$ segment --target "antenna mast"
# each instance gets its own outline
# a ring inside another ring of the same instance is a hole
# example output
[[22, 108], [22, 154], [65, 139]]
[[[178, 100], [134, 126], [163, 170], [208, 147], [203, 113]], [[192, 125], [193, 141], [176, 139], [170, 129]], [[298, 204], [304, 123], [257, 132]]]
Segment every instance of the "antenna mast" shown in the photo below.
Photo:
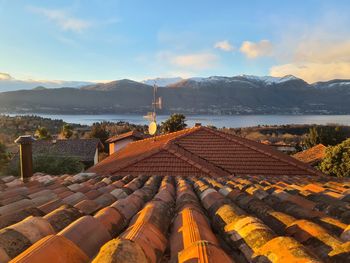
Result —
[[157, 88], [156, 81], [154, 82], [153, 91], [153, 99], [152, 106], [153, 112], [149, 112], [144, 118], [149, 119], [147, 120], [151, 121], [149, 125], [149, 134], [154, 136], [154, 141], [155, 139], [155, 138], [157, 130], [157, 124], [156, 119], [157, 121], [156, 110], [157, 108], [160, 109], [162, 108], [162, 98], [160, 97], [157, 98], [156, 94], [157, 92]]

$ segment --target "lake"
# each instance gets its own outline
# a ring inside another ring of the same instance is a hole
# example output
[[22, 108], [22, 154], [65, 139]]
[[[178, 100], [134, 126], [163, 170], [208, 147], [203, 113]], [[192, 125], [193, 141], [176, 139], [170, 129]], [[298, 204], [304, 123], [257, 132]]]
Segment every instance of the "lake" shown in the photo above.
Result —
[[[235, 128], [240, 127], [247, 127], [261, 125], [274, 125], [297, 124], [331, 124], [350, 125], [350, 115], [244, 115], [224, 116], [202, 115], [191, 115], [187, 117], [187, 123], [190, 128], [196, 123], [200, 123], [203, 125], [213, 125], [217, 127], [231, 127]], [[106, 121], [114, 122], [123, 121], [138, 124], [148, 124], [148, 121], [139, 115], [115, 115], [111, 114], [97, 115], [66, 115], [44, 114], [34, 114], [46, 118], [57, 119], [61, 119], [69, 123], [76, 123], [90, 125], [95, 122]], [[157, 115], [158, 122], [166, 120], [170, 115]], [[11, 116], [19, 115], [21, 114], [7, 114]]]

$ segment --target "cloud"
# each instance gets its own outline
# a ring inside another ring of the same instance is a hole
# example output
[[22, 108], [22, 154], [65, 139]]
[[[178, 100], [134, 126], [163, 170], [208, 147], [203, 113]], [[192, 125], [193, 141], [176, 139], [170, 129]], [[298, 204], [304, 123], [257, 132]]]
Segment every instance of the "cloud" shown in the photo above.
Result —
[[260, 42], [256, 42], [246, 41], [243, 42], [240, 48], [240, 51], [249, 58], [252, 59], [263, 56], [269, 56], [272, 54], [273, 48], [273, 47], [270, 41], [268, 40], [261, 40]]
[[341, 79], [350, 79], [350, 37], [346, 34], [339, 34], [314, 30], [314, 33], [309, 33], [301, 34], [297, 37], [290, 37], [288, 41], [281, 42], [280, 47], [279, 54], [283, 54], [284, 50], [289, 50], [288, 56], [284, 57], [282, 56], [280, 63], [270, 68], [270, 75], [275, 76], [282, 76], [288, 74], [292, 74], [305, 80], [310, 83], [320, 81], [325, 81], [338, 78]]
[[44, 16], [55, 23], [62, 29], [66, 31], [80, 32], [92, 26], [92, 22], [82, 19], [76, 18], [70, 15], [70, 14], [63, 10], [57, 9], [51, 9], [36, 7], [30, 7], [30, 10], [33, 12]]
[[342, 62], [321, 63], [303, 62], [301, 63], [294, 63], [279, 65], [271, 67], [270, 71], [270, 75], [277, 77], [284, 76], [290, 74], [294, 75], [310, 83], [320, 81], [324, 81], [332, 79], [348, 79], [350, 76], [350, 63]]
[[222, 50], [228, 52], [233, 51], [235, 49], [233, 45], [227, 40], [223, 40], [223, 41], [216, 42], [214, 46], [214, 48]]
[[0, 72], [0, 80], [12, 80], [13, 78], [8, 73], [4, 73]]
[[218, 58], [217, 56], [211, 53], [195, 53], [193, 54], [186, 54], [182, 55], [170, 56], [169, 61], [171, 64], [177, 67], [181, 68], [197, 70], [203, 70], [213, 68], [217, 62]]

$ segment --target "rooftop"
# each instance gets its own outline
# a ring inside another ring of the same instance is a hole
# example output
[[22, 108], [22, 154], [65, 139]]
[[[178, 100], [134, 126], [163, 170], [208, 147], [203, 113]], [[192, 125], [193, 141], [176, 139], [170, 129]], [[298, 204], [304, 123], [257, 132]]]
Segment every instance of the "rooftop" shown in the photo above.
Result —
[[[236, 262], [240, 263], [253, 262], [350, 262], [350, 180], [320, 176], [292, 176], [246, 175], [219, 177], [204, 176], [200, 178], [191, 176], [181, 177], [167, 176], [99, 175], [92, 173], [82, 173], [75, 175], [65, 175], [58, 177], [42, 174], [35, 174], [27, 184], [11, 176], [0, 178], [0, 262], [53, 262], [187, 262]], [[169, 140], [168, 136], [161, 140]]]
[[248, 175], [252, 174], [269, 175], [292, 175], [320, 175], [320, 172], [314, 169], [310, 166], [276, 150], [269, 146], [220, 131], [204, 127], [193, 127], [195, 128], [185, 129], [181, 131], [133, 142], [118, 152], [111, 155], [107, 158], [90, 169], [89, 171], [101, 174], [125, 175], [129, 174], [136, 175], [151, 175], [155, 174], [164, 176], [168, 175], [175, 176], [205, 176], [216, 177], [232, 175]]
[[312, 165], [324, 159], [327, 147], [322, 144], [319, 144], [315, 146], [303, 151], [297, 153], [293, 155], [293, 157], [305, 163]]
[[128, 132], [118, 135], [116, 135], [112, 137], [107, 140], [106, 141], [106, 142], [111, 143], [115, 142], [128, 138], [142, 139], [149, 137], [149, 136], [141, 132], [139, 132], [135, 130]]
[[94, 160], [95, 153], [97, 148], [103, 146], [99, 139], [93, 139], [78, 139], [56, 140], [37, 140], [33, 142], [32, 147], [33, 155], [42, 155], [40, 154], [49, 155], [56, 155], [63, 156], [76, 157], [83, 161], [89, 162]]

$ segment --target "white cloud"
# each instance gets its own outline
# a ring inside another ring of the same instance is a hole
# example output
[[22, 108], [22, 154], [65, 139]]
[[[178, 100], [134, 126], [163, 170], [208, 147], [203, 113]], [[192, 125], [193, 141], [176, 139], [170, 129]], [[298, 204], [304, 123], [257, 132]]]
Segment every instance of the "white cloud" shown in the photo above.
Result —
[[0, 80], [10, 80], [14, 78], [10, 77], [12, 76], [7, 73], [4, 73], [0, 72]]
[[223, 40], [223, 41], [216, 42], [214, 46], [214, 48], [222, 50], [228, 52], [233, 51], [235, 49], [233, 45], [227, 40]]
[[51, 9], [36, 7], [30, 7], [30, 10], [33, 12], [44, 16], [55, 23], [62, 29], [66, 31], [80, 32], [92, 26], [92, 22], [82, 19], [76, 18], [72, 16], [67, 12], [63, 10], [55, 9]]
[[180, 68], [198, 70], [203, 70], [212, 68], [216, 65], [218, 58], [217, 56], [211, 53], [194, 53], [192, 54], [188, 54], [171, 56], [169, 62], [173, 65]]
[[268, 40], [261, 40], [260, 42], [256, 42], [246, 41], [243, 42], [239, 50], [249, 58], [252, 59], [263, 56], [269, 56], [272, 54], [273, 48], [273, 47], [270, 41]]

